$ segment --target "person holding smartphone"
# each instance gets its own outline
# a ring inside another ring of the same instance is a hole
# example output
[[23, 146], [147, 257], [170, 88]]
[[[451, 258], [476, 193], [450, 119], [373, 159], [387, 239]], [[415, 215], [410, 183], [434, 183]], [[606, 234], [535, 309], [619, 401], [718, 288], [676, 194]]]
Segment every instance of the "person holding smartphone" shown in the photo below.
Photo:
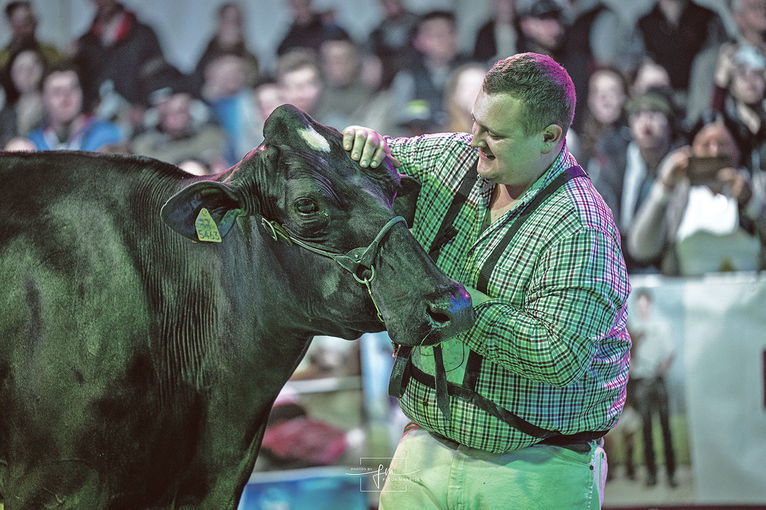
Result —
[[732, 129], [721, 116], [705, 116], [694, 129], [691, 144], [675, 149], [663, 162], [649, 195], [636, 213], [636, 218], [627, 236], [627, 249], [630, 256], [640, 261], [661, 260], [662, 273], [672, 275], [698, 275], [704, 273], [737, 270], [757, 270], [764, 267], [764, 226], [766, 222], [766, 209], [764, 205], [764, 173], [757, 169], [752, 176], [742, 165], [742, 152]]

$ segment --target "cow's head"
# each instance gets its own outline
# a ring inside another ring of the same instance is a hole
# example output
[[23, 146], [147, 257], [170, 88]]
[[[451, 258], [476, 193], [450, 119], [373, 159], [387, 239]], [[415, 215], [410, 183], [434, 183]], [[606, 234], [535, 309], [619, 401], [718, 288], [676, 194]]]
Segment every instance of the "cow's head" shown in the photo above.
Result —
[[[413, 180], [399, 175], [388, 160], [375, 169], [363, 168], [343, 150], [341, 133], [322, 125], [292, 106], [283, 104], [268, 118], [264, 127], [264, 143], [215, 181], [201, 181], [186, 187], [163, 206], [162, 217], [173, 229], [196, 241], [226, 242], [227, 232], [253, 225], [268, 246], [289, 256], [290, 269], [298, 273], [303, 290], [286, 283], [286, 291], [312, 297], [317, 302], [310, 305], [316, 315], [309, 320], [316, 333], [353, 338], [363, 332], [383, 329], [383, 320], [393, 341], [404, 345], [433, 344], [473, 325], [473, 313], [466, 290], [442, 273], [428, 257], [394, 211], [395, 198], [418, 189]], [[240, 222], [239, 217], [252, 217], [256, 221]]]

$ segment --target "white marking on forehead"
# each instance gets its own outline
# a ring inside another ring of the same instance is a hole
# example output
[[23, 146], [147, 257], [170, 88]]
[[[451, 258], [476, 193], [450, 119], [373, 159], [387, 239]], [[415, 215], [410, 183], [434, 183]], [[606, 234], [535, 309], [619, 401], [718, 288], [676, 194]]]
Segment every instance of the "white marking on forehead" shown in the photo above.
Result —
[[299, 128], [298, 132], [307, 144], [313, 149], [325, 152], [330, 152], [331, 150], [328, 140], [320, 134], [311, 126], [307, 128]]

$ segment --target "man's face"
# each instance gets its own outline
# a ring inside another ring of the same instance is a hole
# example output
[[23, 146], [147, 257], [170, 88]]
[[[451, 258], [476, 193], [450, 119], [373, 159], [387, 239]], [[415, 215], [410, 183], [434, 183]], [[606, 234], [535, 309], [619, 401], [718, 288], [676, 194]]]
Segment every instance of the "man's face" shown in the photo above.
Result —
[[733, 13], [733, 17], [741, 32], [748, 32], [753, 31], [761, 33], [766, 33], [766, 0], [744, 0], [739, 11]]
[[82, 105], [82, 91], [77, 74], [73, 71], [61, 71], [50, 74], [45, 81], [43, 89], [43, 100], [45, 107], [50, 119], [53, 123], [68, 123], [75, 119], [75, 117], [81, 113]]
[[436, 61], [445, 63], [451, 61], [455, 56], [457, 52], [457, 36], [455, 28], [450, 20], [443, 18], [434, 18], [422, 23], [418, 29], [414, 43], [415, 47], [428, 58]]
[[526, 107], [517, 99], [508, 94], [487, 94], [483, 89], [478, 95], [473, 108], [474, 123], [472, 130], [473, 140], [472, 145], [480, 148], [480, 156], [478, 166], [478, 174], [491, 182], [508, 185], [511, 192], [523, 192], [540, 177], [548, 165], [542, 161], [543, 135], [541, 131], [525, 135], [523, 124]]
[[322, 83], [317, 70], [309, 66], [305, 66], [285, 73], [280, 79], [280, 85], [282, 89], [285, 102], [289, 103], [310, 114], [315, 110], [322, 88]]
[[630, 115], [629, 121], [632, 137], [640, 149], [656, 149], [666, 145], [670, 137], [670, 124], [667, 115], [662, 112], [645, 108], [642, 109]]

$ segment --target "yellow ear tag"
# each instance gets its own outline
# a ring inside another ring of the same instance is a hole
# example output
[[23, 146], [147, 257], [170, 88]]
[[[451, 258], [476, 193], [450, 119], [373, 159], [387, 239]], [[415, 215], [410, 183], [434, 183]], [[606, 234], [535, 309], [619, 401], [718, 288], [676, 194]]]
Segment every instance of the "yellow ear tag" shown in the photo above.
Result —
[[199, 213], [195, 221], [195, 226], [198, 239], [204, 242], [215, 242], [220, 243], [222, 240], [217, 226], [209, 212], [206, 208], [202, 208]]

